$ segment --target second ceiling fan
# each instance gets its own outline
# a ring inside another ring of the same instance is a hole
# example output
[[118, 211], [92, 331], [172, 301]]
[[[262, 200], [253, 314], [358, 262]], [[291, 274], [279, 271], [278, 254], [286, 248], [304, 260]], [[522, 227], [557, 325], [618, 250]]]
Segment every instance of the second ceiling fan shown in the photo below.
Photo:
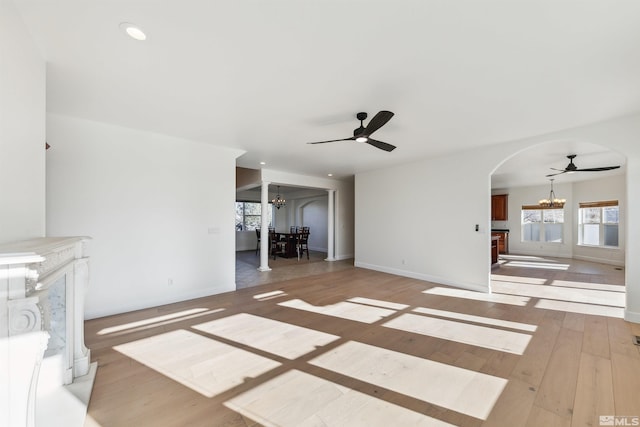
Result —
[[610, 166], [590, 168], [586, 168], [580, 169], [573, 163], [573, 159], [578, 156], [576, 154], [566, 155], [570, 162], [565, 168], [566, 169], [562, 169], [550, 168], [553, 170], [560, 171], [557, 173], [549, 174], [545, 177], [550, 177], [566, 173], [579, 172], [591, 172], [604, 171], [616, 169], [620, 168], [620, 165], [614, 166]]
[[319, 144], [342, 141], [353, 141], [366, 143], [382, 150], [389, 152], [393, 151], [396, 147], [396, 146], [370, 138], [371, 133], [372, 134], [384, 125], [393, 117], [394, 113], [389, 111], [379, 111], [370, 121], [368, 125], [364, 127], [363, 122], [367, 117], [367, 112], [361, 112], [356, 115], [357, 119], [360, 120], [360, 127], [354, 130], [352, 137], [316, 142], [310, 142], [307, 144]]

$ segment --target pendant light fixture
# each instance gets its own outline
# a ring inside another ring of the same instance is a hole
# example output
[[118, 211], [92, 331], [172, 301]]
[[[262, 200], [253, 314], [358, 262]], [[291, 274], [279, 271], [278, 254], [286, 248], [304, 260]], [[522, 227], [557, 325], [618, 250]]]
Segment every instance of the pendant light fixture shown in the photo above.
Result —
[[277, 194], [276, 198], [272, 199], [271, 201], [274, 206], [278, 209], [279, 209], [282, 207], [286, 206], [286, 200], [282, 198], [281, 197], [279, 193], [280, 193], [279, 186], [277, 186], [278, 190], [278, 194]]
[[551, 187], [550, 194], [548, 199], [541, 199], [539, 202], [540, 207], [545, 208], [559, 208], [557, 209], [563, 208], [566, 201], [566, 199], [558, 199], [555, 194], [553, 188], [553, 183], [554, 179], [550, 179], [551, 183]]

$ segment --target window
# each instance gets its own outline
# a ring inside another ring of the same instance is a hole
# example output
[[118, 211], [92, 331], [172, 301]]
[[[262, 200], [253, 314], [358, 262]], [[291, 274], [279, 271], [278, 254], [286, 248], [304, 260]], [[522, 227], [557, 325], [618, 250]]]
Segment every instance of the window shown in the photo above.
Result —
[[[261, 211], [262, 205], [258, 202], [252, 202], [236, 201], [236, 231], [251, 231], [261, 227], [261, 217], [262, 219]], [[270, 203], [267, 212], [267, 218], [269, 226], [272, 226], [273, 210], [272, 206]]]
[[618, 201], [602, 201], [600, 202], [585, 202], [579, 204], [578, 244], [582, 245], [606, 247], [618, 247], [619, 210]]
[[563, 243], [564, 209], [550, 208], [542, 208], [538, 206], [522, 206], [521, 217], [521, 242], [546, 242]]

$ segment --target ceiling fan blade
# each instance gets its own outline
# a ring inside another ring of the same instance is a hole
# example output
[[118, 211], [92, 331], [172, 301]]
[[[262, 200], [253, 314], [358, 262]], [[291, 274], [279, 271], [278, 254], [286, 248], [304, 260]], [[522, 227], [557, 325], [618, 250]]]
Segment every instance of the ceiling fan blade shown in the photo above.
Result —
[[322, 141], [314, 142], [307, 142], [307, 144], [319, 144], [335, 142], [344, 141], [355, 140], [355, 137], [349, 137], [351, 138], [346, 138], [331, 140]]
[[565, 172], [568, 170], [566, 169], [560, 169], [554, 168], [550, 168], [550, 169], [558, 171]]
[[544, 176], [546, 177], [550, 177], [566, 173], [568, 172], [565, 170], [562, 171], [554, 174], [550, 174]]
[[616, 169], [620, 168], [620, 166], [609, 166], [605, 167], [589, 168], [580, 169], [576, 169], [577, 172], [584, 171], [604, 171]]
[[394, 115], [394, 113], [389, 111], [383, 111], [385, 110], [379, 112], [372, 118], [362, 134], [362, 135], [367, 136], [371, 135], [373, 133], [388, 122]]
[[396, 146], [380, 141], [369, 138], [368, 138], [366, 142], [367, 143], [375, 147], [385, 151], [389, 152], [393, 151], [396, 147]]

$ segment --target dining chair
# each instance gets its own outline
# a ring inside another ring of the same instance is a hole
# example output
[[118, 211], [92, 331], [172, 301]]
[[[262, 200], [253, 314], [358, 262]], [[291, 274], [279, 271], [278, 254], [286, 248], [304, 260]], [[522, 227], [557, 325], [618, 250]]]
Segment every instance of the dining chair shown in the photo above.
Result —
[[275, 261], [277, 255], [283, 253], [286, 245], [286, 241], [281, 240], [280, 232], [279, 234], [274, 231], [270, 231], [269, 234], [270, 248], [270, 252]]
[[298, 260], [306, 250], [307, 258], [309, 260], [309, 255], [308, 240], [310, 232], [309, 231], [309, 227], [302, 227], [301, 231], [297, 235], [297, 244]]
[[260, 249], [261, 244], [261, 232], [259, 228], [255, 228], [257, 239], [256, 255], [257, 255]]

